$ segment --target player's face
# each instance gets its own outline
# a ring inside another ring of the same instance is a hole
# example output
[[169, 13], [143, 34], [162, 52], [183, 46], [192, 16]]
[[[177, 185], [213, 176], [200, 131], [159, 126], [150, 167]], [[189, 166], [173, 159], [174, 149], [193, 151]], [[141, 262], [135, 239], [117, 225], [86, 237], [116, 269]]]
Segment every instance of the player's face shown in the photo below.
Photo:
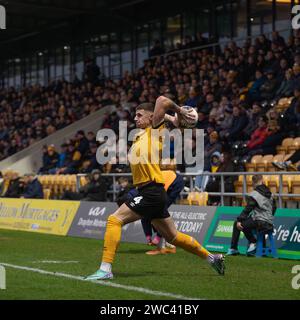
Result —
[[151, 126], [152, 122], [153, 113], [142, 109], [136, 111], [136, 115], [134, 119], [134, 120], [136, 123], [137, 128], [144, 129], [150, 126]]

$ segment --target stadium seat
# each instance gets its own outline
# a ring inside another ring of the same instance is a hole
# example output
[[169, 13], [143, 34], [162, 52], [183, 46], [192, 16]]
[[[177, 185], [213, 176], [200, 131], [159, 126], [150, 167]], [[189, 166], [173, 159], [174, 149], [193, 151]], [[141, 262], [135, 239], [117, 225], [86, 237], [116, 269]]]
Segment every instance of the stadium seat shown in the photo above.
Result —
[[262, 172], [267, 171], [268, 167], [269, 166], [267, 165], [273, 161], [273, 155], [266, 155], [259, 161], [261, 162], [257, 163], [256, 170], [258, 172]]
[[282, 143], [281, 146], [277, 146], [277, 153], [280, 154], [286, 154], [288, 153], [288, 149], [293, 143], [294, 139], [292, 138], [285, 138]]
[[[284, 160], [285, 155], [283, 154], [278, 154], [273, 157], [273, 162], [283, 162]], [[268, 171], [270, 172], [279, 171], [279, 169], [273, 166], [272, 163], [268, 163], [267, 170]]]
[[299, 149], [300, 147], [300, 137], [293, 139], [293, 143], [289, 146], [288, 147], [287, 151], [289, 152], [287, 153], [292, 153]]
[[193, 191], [188, 194], [187, 200], [189, 204], [189, 205], [193, 205], [206, 206], [207, 205], [208, 197], [208, 193], [206, 192], [195, 192]]
[[51, 190], [49, 189], [43, 189], [44, 197], [44, 199], [49, 200], [51, 197]]
[[262, 155], [256, 155], [251, 158], [251, 162], [250, 163], [246, 163], [246, 169], [248, 172], [252, 172], [256, 171], [256, 169], [257, 163], [261, 162], [263, 157]]

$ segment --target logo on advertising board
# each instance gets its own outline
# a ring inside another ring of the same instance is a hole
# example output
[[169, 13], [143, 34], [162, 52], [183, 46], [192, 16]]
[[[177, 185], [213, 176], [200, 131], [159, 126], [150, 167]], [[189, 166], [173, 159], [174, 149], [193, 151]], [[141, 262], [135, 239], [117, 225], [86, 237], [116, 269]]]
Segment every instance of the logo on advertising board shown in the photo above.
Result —
[[0, 228], [7, 229], [27, 231], [37, 232], [61, 235], [66, 235], [79, 206], [79, 201], [42, 200], [38, 199], [14, 199], [2, 198], [0, 201]]
[[[273, 235], [276, 243], [276, 247], [280, 258], [296, 259], [300, 258], [300, 210], [282, 209], [277, 209], [274, 221], [274, 231]], [[230, 248], [232, 231], [234, 222], [243, 209], [242, 207], [219, 207], [216, 212], [215, 216], [207, 233], [205, 238], [204, 245], [208, 250], [225, 252]], [[244, 236], [243, 232], [241, 232], [239, 244], [239, 251], [244, 254], [247, 250], [248, 242]]]
[[118, 207], [116, 203], [102, 202], [87, 202], [81, 201], [77, 213], [73, 221], [69, 230], [68, 235], [73, 236], [86, 237], [90, 238], [103, 239], [106, 226], [106, 222], [109, 215], [115, 212]]
[[[104, 202], [81, 202], [78, 211], [69, 231], [68, 235], [72, 236], [87, 237], [101, 239], [103, 240], [106, 226], [106, 221], [109, 215], [115, 212], [118, 207], [116, 203]], [[169, 210], [170, 214], [173, 218], [176, 226], [178, 230], [187, 233], [202, 242], [216, 210], [216, 207], [182, 206], [184, 205], [172, 205]], [[122, 229], [122, 240], [130, 242], [143, 243], [145, 242], [145, 236], [140, 221], [138, 221], [125, 225]]]

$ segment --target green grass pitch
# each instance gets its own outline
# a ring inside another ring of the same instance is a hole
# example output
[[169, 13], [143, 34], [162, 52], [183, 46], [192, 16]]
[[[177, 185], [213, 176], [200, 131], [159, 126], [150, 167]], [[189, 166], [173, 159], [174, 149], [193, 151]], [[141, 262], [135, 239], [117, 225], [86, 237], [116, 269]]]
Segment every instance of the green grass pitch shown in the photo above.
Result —
[[[108, 287], [101, 284], [59, 277], [53, 274], [42, 274], [30, 271], [6, 267], [6, 290], [0, 290], [0, 299], [98, 299], [171, 299], [169, 297], [146, 293], [143, 289], [148, 289], [192, 298], [211, 299], [300, 299], [300, 290], [292, 289], [291, 282], [294, 275], [291, 272], [292, 267], [300, 262], [268, 258], [248, 258], [243, 256], [235, 257], [226, 257], [226, 273], [224, 277], [218, 275], [206, 262], [195, 256], [178, 249], [176, 254], [153, 256], [147, 256], [144, 252], [150, 248], [144, 244], [121, 243], [113, 269], [115, 278], [113, 283], [142, 288], [141, 292], [126, 290], [124, 288]], [[93, 273], [99, 264], [103, 242], [98, 240], [47, 235], [27, 232], [0, 230], [0, 263], [7, 263], [17, 266], [23, 266], [52, 272], [58, 272], [78, 276], [83, 276]], [[46, 261], [77, 261], [77, 263], [42, 263]]]

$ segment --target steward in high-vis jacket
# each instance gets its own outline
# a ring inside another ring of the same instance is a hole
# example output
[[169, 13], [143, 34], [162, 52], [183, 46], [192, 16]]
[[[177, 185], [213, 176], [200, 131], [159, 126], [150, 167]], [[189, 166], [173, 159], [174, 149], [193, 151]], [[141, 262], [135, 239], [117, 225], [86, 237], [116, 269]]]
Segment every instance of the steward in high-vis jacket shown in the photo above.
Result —
[[273, 231], [273, 222], [276, 209], [276, 202], [269, 188], [264, 184], [262, 175], [254, 175], [252, 178], [253, 187], [254, 189], [247, 198], [247, 205], [237, 218], [234, 224], [231, 244], [231, 248], [227, 254], [230, 255], [235, 255], [239, 253], [237, 248], [240, 234], [242, 230], [250, 244], [247, 253], [250, 254], [254, 252], [256, 248], [256, 239], [253, 233], [253, 229], [259, 232]]

